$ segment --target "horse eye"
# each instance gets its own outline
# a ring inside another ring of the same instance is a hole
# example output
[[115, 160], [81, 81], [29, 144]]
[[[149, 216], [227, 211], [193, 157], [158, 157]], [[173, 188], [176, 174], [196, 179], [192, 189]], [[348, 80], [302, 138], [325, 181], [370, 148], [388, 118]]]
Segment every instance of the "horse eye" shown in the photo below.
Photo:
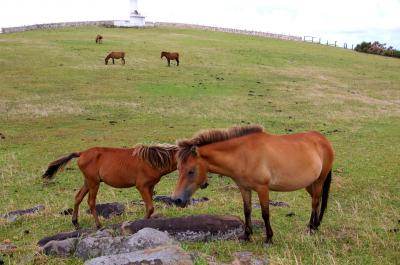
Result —
[[193, 177], [195, 174], [195, 170], [193, 169], [191, 170], [189, 170], [188, 173], [189, 177]]

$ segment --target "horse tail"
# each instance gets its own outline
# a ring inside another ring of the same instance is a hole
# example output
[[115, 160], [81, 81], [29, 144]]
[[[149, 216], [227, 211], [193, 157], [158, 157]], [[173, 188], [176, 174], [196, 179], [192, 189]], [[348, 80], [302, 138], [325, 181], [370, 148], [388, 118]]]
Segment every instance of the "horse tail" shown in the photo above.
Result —
[[324, 214], [325, 209], [326, 210], [328, 199], [329, 193], [332, 177], [332, 168], [328, 173], [323, 185], [322, 198], [320, 213], [319, 218], [319, 222], [321, 222]]
[[72, 159], [78, 157], [80, 157], [80, 153], [79, 152], [75, 152], [60, 158], [50, 163], [46, 171], [42, 176], [43, 178], [48, 179], [52, 179], [56, 173], [60, 170]]

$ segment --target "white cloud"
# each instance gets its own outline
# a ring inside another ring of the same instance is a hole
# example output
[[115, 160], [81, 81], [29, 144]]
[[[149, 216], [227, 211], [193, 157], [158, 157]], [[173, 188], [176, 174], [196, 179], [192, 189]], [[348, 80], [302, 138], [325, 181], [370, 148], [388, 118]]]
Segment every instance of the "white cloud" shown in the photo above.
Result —
[[[366, 38], [371, 41], [376, 40], [383, 42], [390, 42], [400, 49], [400, 37], [392, 35], [399, 32], [400, 26], [400, 0], [338, 0], [332, 1], [310, 0], [229, 0], [205, 0], [201, 1], [181, 0], [138, 0], [139, 11], [146, 16], [147, 21], [160, 21], [179, 22], [257, 30], [296, 35], [310, 35], [345, 42], [355, 41], [359, 42]], [[123, 19], [128, 17], [129, 11], [129, 0], [123, 0], [28, 0], [0, 0], [0, 27], [30, 24], [69, 21]]]

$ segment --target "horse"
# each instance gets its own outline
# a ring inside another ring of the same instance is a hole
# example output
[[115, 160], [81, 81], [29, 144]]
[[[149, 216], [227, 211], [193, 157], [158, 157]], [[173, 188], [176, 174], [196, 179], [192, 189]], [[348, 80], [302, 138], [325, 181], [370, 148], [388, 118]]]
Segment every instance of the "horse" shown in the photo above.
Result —
[[88, 204], [98, 229], [102, 227], [96, 212], [96, 197], [101, 181], [114, 188], [129, 188], [135, 186], [142, 196], [146, 208], [145, 219], [150, 218], [154, 211], [152, 198], [155, 185], [160, 181], [161, 177], [177, 169], [177, 162], [175, 156], [177, 152], [177, 146], [173, 145], [155, 145], [151, 146], [141, 145], [137, 145], [132, 148], [117, 148], [95, 147], [79, 152], [73, 152], [50, 163], [46, 171], [42, 177], [46, 179], [52, 179], [58, 171], [64, 167], [71, 159], [78, 158], [77, 163], [84, 178], [84, 183], [80, 190], [76, 193], [72, 219], [72, 224], [79, 230], [78, 216], [79, 206], [87, 193], [89, 193]]
[[172, 198], [177, 206], [186, 207], [190, 198], [196, 190], [207, 182], [207, 172], [228, 176], [234, 180], [240, 189], [243, 201], [245, 221], [245, 233], [238, 238], [247, 242], [252, 234], [251, 211], [251, 191], [257, 192], [266, 229], [266, 246], [272, 245], [273, 232], [269, 221], [269, 191], [292, 191], [305, 188], [312, 198], [312, 209], [307, 231], [313, 233], [321, 223], [327, 205], [332, 173], [332, 168], [334, 157], [334, 151], [330, 142], [321, 134], [315, 131], [285, 135], [275, 135], [264, 132], [263, 127], [256, 125], [252, 126], [236, 127], [228, 129], [219, 129], [200, 132], [191, 139], [177, 141], [178, 149], [177, 155], [179, 176]]
[[125, 58], [125, 52], [112, 52], [110, 53], [109, 53], [105, 59], [105, 63], [107, 66], [108, 62], [108, 60], [111, 58], [114, 65], [114, 59], [120, 59], [122, 60], [122, 64], [125, 65], [125, 61], [124, 56]]
[[102, 42], [103, 36], [98, 34], [96, 37], [96, 44], [101, 44]]
[[168, 62], [168, 66], [170, 66], [170, 61], [172, 60], [176, 60], [177, 64], [178, 67], [179, 65], [179, 53], [175, 52], [172, 53], [163, 51], [161, 53], [161, 60], [164, 56], [166, 58]]

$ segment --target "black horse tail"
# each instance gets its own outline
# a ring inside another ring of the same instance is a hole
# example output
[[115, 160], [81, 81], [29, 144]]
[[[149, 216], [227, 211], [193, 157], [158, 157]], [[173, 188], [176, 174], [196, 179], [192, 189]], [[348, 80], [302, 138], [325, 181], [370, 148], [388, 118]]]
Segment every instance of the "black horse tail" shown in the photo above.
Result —
[[320, 213], [319, 218], [319, 222], [321, 222], [325, 211], [327, 206], [328, 199], [329, 193], [332, 177], [332, 168], [328, 173], [323, 185], [322, 198]]
[[50, 163], [46, 171], [42, 176], [42, 178], [48, 179], [52, 179], [57, 172], [61, 169], [72, 159], [78, 157], [80, 157], [80, 153], [79, 152], [75, 152], [60, 158]]

